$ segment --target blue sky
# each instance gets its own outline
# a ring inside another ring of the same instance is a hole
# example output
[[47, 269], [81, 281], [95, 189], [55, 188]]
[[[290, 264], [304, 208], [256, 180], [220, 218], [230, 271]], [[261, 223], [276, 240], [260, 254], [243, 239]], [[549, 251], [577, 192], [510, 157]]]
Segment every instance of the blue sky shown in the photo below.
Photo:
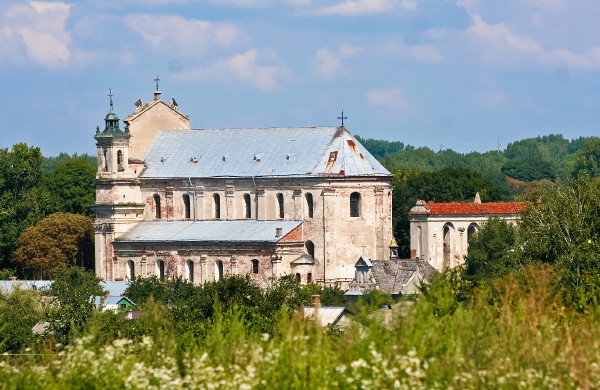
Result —
[[352, 132], [368, 138], [399, 140], [410, 145], [452, 149], [461, 152], [494, 150], [499, 136], [502, 147], [514, 140], [560, 132], [568, 138], [596, 135], [600, 116], [600, 3], [596, 0], [146, 0], [22, 1], [3, 0], [0, 5], [0, 104], [2, 117], [0, 148], [22, 142], [40, 147], [46, 156], [62, 152], [94, 154], [94, 132], [108, 111], [108, 88], [113, 89], [116, 114], [123, 118], [133, 111], [136, 99], [150, 100], [155, 87], [153, 79], [158, 75], [164, 100], [176, 99], [183, 113], [191, 117], [192, 128], [280, 127], [337, 125], [341, 109], [348, 117], [344, 124]]

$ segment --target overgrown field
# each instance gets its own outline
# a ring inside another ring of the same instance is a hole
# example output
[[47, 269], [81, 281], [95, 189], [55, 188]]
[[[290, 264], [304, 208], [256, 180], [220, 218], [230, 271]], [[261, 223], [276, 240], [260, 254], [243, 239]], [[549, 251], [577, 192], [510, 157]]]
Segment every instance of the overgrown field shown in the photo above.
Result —
[[600, 385], [600, 331], [597, 313], [574, 311], [563, 305], [549, 271], [529, 270], [524, 277], [507, 277], [491, 286], [475, 291], [463, 301], [457, 300], [457, 287], [447, 278], [441, 278], [405, 312], [383, 327], [374, 312], [355, 315], [355, 325], [343, 331], [336, 328], [324, 329], [296, 314], [291, 316], [282, 307], [273, 333], [263, 333], [260, 327], [248, 322], [247, 308], [235, 305], [225, 308], [217, 303], [211, 320], [182, 328], [173, 322], [172, 308], [150, 302], [145, 308], [146, 316], [139, 321], [126, 323], [113, 314], [95, 313], [82, 333], [66, 346], [57, 345], [52, 339], [24, 350], [22, 355], [0, 355], [0, 387], [6, 389], [181, 389], [249, 389], [253, 388], [352, 389], [591, 389]]

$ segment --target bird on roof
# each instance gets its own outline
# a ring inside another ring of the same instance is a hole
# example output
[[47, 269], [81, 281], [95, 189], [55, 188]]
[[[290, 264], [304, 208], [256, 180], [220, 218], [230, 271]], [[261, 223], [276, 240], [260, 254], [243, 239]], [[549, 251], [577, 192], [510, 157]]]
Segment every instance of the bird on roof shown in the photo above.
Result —
[[172, 102], [173, 106], [178, 107], [178, 105], [174, 98], [172, 98]]

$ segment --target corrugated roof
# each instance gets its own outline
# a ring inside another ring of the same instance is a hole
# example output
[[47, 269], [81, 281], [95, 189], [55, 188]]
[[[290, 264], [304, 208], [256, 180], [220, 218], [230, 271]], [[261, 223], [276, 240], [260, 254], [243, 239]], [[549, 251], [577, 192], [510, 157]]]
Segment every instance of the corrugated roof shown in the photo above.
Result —
[[523, 210], [529, 204], [525, 202], [488, 203], [434, 203], [428, 204], [423, 201], [422, 207], [411, 209], [410, 215], [417, 215], [425, 214], [434, 215], [471, 215], [504, 214], [516, 214]]
[[[247, 220], [205, 220], [201, 221], [149, 221], [141, 222], [119, 237], [114, 241], [121, 242], [242, 242], [276, 242], [300, 225], [303, 221], [269, 221]], [[282, 236], [276, 237], [276, 228], [282, 228]]]
[[280, 128], [197, 130], [163, 131], [158, 133], [146, 151], [143, 158], [147, 166], [141, 178], [236, 177], [318, 176], [325, 175], [361, 176], [366, 175], [392, 176], [344, 127], [299, 127], [297, 128]]

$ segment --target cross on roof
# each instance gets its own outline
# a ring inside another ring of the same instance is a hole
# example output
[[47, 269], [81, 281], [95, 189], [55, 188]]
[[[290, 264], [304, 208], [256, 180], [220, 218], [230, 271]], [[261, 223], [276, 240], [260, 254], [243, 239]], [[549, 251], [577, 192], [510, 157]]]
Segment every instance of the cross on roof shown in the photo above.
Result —
[[112, 93], [112, 89], [109, 88], [109, 94], [106, 96], [109, 96], [110, 102], [110, 104], [111, 110], [113, 106], [113, 102], [112, 98], [114, 95]]
[[337, 119], [341, 119], [341, 125], [344, 126], [344, 119], [348, 119], [348, 117], [346, 116], [344, 116], [344, 112], [342, 109], [341, 116], [337, 117]]
[[159, 91], [159, 81], [161, 81], [161, 80], [158, 76], [157, 74], [157, 76], [154, 80], [156, 83], [156, 91]]

